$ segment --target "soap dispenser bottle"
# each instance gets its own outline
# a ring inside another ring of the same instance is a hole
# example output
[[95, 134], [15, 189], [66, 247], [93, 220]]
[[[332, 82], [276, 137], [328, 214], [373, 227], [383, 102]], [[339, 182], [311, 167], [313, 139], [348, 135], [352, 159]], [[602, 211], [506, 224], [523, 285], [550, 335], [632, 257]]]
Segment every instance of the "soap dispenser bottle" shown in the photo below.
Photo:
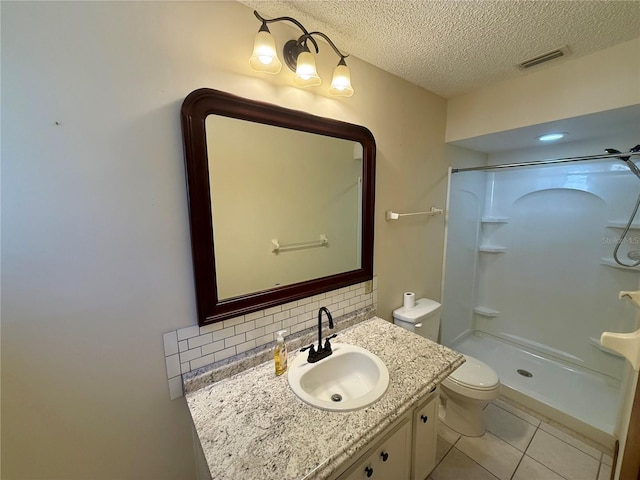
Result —
[[277, 342], [274, 353], [275, 372], [277, 376], [280, 376], [286, 372], [287, 368], [287, 359], [288, 355], [287, 351], [287, 347], [284, 340], [283, 334], [287, 332], [287, 330], [282, 330], [277, 332]]

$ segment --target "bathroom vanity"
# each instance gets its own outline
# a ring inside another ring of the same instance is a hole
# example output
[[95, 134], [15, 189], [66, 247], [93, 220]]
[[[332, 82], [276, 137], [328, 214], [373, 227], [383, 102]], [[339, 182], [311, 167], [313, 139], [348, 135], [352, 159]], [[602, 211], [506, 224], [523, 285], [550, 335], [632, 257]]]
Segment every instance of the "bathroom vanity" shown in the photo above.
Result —
[[[383, 361], [389, 372], [389, 386], [384, 395], [370, 406], [355, 411], [339, 412], [320, 410], [301, 401], [288, 386], [287, 375], [276, 377], [272, 360], [192, 391], [187, 390], [186, 398], [193, 421], [202, 460], [201, 477], [221, 479], [301, 480], [309, 479], [350, 480], [364, 478], [423, 480], [434, 466], [435, 459], [438, 393], [436, 386], [464, 361], [462, 355], [378, 318], [374, 318], [357, 324], [338, 333], [337, 342], [356, 345], [373, 353]], [[290, 362], [298, 355], [306, 355], [290, 350]]]

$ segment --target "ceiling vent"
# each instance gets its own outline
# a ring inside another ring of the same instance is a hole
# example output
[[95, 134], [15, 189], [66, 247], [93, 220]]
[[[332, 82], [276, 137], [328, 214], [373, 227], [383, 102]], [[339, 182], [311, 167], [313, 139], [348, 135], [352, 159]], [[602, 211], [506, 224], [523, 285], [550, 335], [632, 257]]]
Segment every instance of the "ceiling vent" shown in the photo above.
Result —
[[527, 60], [517, 65], [518, 68], [523, 69], [527, 69], [532, 67], [561, 57], [566, 55], [570, 53], [568, 47], [566, 46], [559, 49], [554, 50]]

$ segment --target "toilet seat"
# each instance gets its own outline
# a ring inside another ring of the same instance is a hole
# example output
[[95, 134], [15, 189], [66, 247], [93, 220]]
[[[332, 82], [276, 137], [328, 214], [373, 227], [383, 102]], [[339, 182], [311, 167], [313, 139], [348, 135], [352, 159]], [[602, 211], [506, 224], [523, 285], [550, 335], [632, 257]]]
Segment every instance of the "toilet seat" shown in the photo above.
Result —
[[494, 396], [495, 391], [499, 389], [500, 385], [499, 379], [495, 371], [490, 367], [476, 358], [465, 355], [465, 363], [448, 376], [442, 383], [443, 387], [448, 388], [456, 393], [478, 399], [490, 398]]

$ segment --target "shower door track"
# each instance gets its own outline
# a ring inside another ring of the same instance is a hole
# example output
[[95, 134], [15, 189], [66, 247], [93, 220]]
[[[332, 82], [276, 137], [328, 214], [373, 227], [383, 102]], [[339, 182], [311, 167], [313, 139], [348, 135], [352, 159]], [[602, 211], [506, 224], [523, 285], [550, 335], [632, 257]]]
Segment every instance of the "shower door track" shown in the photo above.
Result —
[[491, 165], [474, 167], [460, 168], [452, 168], [450, 172], [455, 173], [470, 171], [476, 171], [491, 170], [509, 168], [535, 166], [552, 164], [565, 163], [584, 161], [588, 161], [604, 159], [610, 159], [621, 160], [621, 157], [628, 157], [640, 155], [640, 152], [625, 152], [621, 153], [602, 154], [586, 156], [570, 157], [561, 158], [538, 161]]

